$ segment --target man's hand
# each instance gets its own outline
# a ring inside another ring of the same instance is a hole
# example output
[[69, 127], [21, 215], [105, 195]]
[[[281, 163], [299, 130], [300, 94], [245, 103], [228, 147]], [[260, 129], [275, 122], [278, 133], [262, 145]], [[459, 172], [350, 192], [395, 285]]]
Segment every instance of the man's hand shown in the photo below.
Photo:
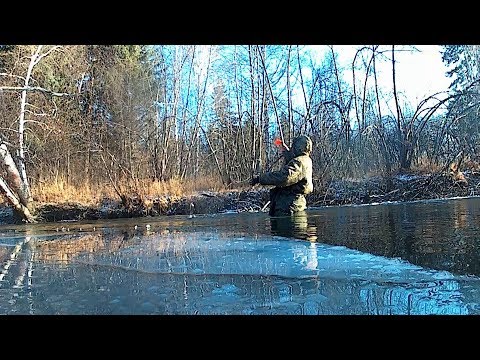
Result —
[[284, 143], [282, 141], [281, 146], [280, 148], [282, 152], [286, 152], [290, 151], [289, 147]]
[[280, 151], [281, 152], [289, 151], [289, 147], [279, 138], [276, 138], [274, 141], [275, 146], [277, 146], [277, 147]]
[[254, 186], [255, 185], [259, 183], [259, 176], [253, 176], [250, 182], [250, 185]]

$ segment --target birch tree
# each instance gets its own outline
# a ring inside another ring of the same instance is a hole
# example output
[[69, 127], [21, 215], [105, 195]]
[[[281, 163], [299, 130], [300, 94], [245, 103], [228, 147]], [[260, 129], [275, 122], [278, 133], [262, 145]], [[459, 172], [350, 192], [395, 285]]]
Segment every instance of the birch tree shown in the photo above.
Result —
[[33, 92], [39, 92], [51, 97], [59, 97], [68, 96], [68, 93], [61, 93], [52, 91], [39, 86], [31, 86], [32, 76], [35, 68], [42, 60], [53, 52], [61, 49], [61, 46], [50, 46], [38, 45], [31, 48], [28, 64], [24, 77], [18, 76], [14, 74], [0, 74], [4, 77], [20, 77], [24, 82], [19, 86], [0, 86], [0, 91], [13, 91], [20, 92], [20, 97], [17, 126], [17, 143], [13, 147], [16, 151], [17, 155], [15, 159], [12, 156], [7, 143], [4, 139], [0, 139], [0, 159], [4, 169], [5, 177], [0, 176], [0, 189], [14, 209], [26, 222], [35, 222], [33, 203], [27, 172], [25, 160], [25, 133], [26, 125], [30, 120], [26, 119], [27, 107], [29, 105], [27, 95]]

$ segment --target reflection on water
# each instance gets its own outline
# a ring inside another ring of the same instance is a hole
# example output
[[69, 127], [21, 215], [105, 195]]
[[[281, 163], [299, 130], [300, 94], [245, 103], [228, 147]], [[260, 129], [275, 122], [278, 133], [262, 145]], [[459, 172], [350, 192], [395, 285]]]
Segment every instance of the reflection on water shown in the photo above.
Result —
[[306, 211], [303, 211], [291, 216], [278, 216], [270, 218], [271, 228], [272, 234], [280, 236], [297, 238], [307, 240], [313, 242], [317, 240], [317, 228], [315, 224], [308, 222], [308, 216]]
[[0, 314], [407, 314], [480, 314], [480, 284], [477, 271], [479, 259], [479, 199], [466, 199], [457, 201], [314, 209], [294, 217], [270, 217], [265, 214], [228, 214], [190, 218], [180, 216], [137, 219], [125, 219], [91, 223], [71, 223], [66, 231], [59, 224], [0, 227]]
[[309, 222], [314, 223], [318, 230], [319, 237], [317, 241], [327, 244], [342, 245], [365, 252], [393, 258], [401, 258], [418, 265], [434, 269], [451, 271], [458, 274], [473, 275], [480, 275], [480, 199], [475, 198], [444, 201], [429, 201], [399, 204], [388, 204], [373, 206], [355, 206], [325, 209], [324, 211], [317, 210], [309, 213]]

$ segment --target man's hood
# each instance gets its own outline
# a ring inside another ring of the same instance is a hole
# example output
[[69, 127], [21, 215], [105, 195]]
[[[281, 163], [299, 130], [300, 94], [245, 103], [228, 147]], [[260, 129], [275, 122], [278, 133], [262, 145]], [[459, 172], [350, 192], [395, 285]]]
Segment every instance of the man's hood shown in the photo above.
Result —
[[300, 135], [293, 139], [292, 145], [292, 149], [294, 156], [307, 155], [311, 154], [313, 143], [312, 145], [312, 141], [308, 136], [304, 135]]

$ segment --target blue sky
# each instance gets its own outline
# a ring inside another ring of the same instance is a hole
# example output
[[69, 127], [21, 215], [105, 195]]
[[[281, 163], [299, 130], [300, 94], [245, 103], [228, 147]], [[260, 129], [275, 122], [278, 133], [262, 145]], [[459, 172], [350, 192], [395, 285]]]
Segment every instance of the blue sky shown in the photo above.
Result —
[[[405, 50], [412, 50], [414, 46], [397, 45], [396, 50], [396, 76], [400, 105], [403, 110], [407, 108], [414, 110], [425, 98], [438, 92], [447, 91], [452, 79], [446, 77], [447, 69], [442, 61], [441, 51], [442, 47], [438, 45], [414, 45], [415, 51], [401, 51]], [[382, 115], [389, 115], [396, 117], [395, 105], [393, 96], [392, 73], [392, 62], [387, 58], [377, 58], [376, 64], [377, 70], [377, 77], [381, 92]], [[334, 49], [339, 55], [339, 68], [343, 68], [343, 80], [349, 84], [351, 91], [353, 78], [351, 68], [353, 58], [357, 50], [365, 45], [334, 45]], [[196, 79], [202, 85], [206, 72], [205, 62], [207, 59], [210, 46], [198, 46], [196, 74]], [[325, 55], [330, 50], [328, 45], [307, 45], [304, 49], [312, 52], [312, 61], [316, 63], [315, 66], [319, 66]], [[301, 108], [304, 106], [303, 94], [297, 83], [293, 91], [293, 103]], [[356, 72], [358, 89], [363, 89], [364, 74], [359, 68]], [[311, 78], [311, 69], [306, 65], [302, 71], [305, 80]], [[386, 50], [386, 56], [391, 57], [391, 45], [381, 45], [380, 49]], [[373, 76], [368, 79], [368, 86], [373, 90]], [[209, 89], [213, 89], [214, 82], [210, 78]], [[445, 92], [440, 98], [448, 96]], [[215, 57], [215, 51], [211, 54]]]
[[[437, 45], [414, 45], [418, 51], [398, 51], [395, 56], [396, 60], [396, 72], [397, 90], [400, 94], [400, 101], [414, 108], [425, 98], [437, 92], [447, 91], [452, 79], [446, 76], [447, 69], [442, 61], [441, 50], [441, 46]], [[385, 96], [385, 111], [390, 111], [393, 107], [391, 95], [393, 87], [392, 74], [392, 62], [387, 60], [377, 61], [377, 76], [380, 86]], [[340, 66], [350, 70], [355, 51], [364, 45], [335, 45], [334, 50], [339, 53], [339, 60]], [[316, 45], [311, 47], [313, 51], [319, 54], [318, 58], [320, 61], [325, 52], [330, 50], [327, 45]], [[343, 79], [352, 85], [352, 71], [345, 71]], [[386, 50], [391, 49], [391, 45], [385, 45], [381, 46]], [[395, 46], [399, 50], [407, 46]], [[362, 76], [360, 72], [356, 76]]]

